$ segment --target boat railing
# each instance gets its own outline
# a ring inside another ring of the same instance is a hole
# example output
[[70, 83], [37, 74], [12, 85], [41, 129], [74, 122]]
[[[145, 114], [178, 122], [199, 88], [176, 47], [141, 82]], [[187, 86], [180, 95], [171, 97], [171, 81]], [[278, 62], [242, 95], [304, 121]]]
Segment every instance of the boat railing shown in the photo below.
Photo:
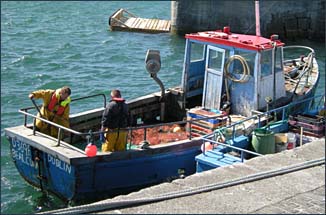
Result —
[[[286, 114], [287, 114], [288, 109], [304, 103], [309, 102], [310, 102], [309, 108], [308, 106], [307, 109], [312, 109], [315, 104], [316, 107], [316, 104], [321, 107], [322, 106], [321, 103], [322, 99], [325, 98], [325, 94], [321, 94], [319, 95], [318, 95], [308, 98], [297, 101], [294, 101], [290, 103], [287, 105], [270, 110], [263, 113], [264, 114], [268, 114], [270, 115], [272, 113], [282, 112], [282, 119], [280, 120], [285, 120], [287, 116]], [[319, 102], [316, 102], [317, 99], [320, 99]]]
[[[303, 49], [307, 50], [308, 54], [306, 55], [307, 57], [306, 63], [305, 61], [304, 64], [299, 66], [303, 66], [302, 69], [300, 69], [298, 77], [298, 80], [293, 92], [294, 92], [293, 96], [301, 82], [301, 79], [305, 77], [306, 78], [305, 82], [305, 86], [309, 86], [308, 85], [309, 76], [313, 69], [313, 62], [315, 55], [315, 53], [313, 49], [309, 47], [305, 46], [299, 46], [295, 45], [293, 46], [289, 46], [283, 47], [284, 52], [285, 51], [293, 49]], [[284, 60], [284, 63], [291, 62], [293, 59], [289, 60]], [[293, 80], [290, 76], [287, 76], [287, 78]]]
[[[245, 149], [237, 147], [227, 144], [220, 142], [216, 140], [210, 139], [209, 136], [205, 136], [201, 138], [203, 141], [204, 142], [209, 142], [214, 145], [221, 145], [225, 147], [226, 148], [230, 148], [236, 150], [240, 152], [240, 156], [241, 162], [244, 162], [244, 153], [246, 153], [258, 156], [262, 156], [264, 154], [262, 154]], [[203, 152], [205, 155], [205, 147], [203, 147]]]
[[[210, 117], [203, 117], [196, 119], [187, 120], [168, 122], [160, 123], [148, 125], [144, 125], [131, 127], [123, 128], [119, 129], [122, 131], [126, 131], [132, 133], [132, 131], [136, 130], [140, 130], [140, 129], [144, 130], [143, 135], [143, 140], [146, 141], [147, 139], [147, 131], [152, 128], [165, 126], [176, 125], [182, 125], [186, 124], [186, 129], [188, 133], [188, 139], [190, 140], [193, 138], [192, 133], [192, 123], [199, 121], [213, 119], [219, 118], [216, 116], [212, 116]], [[112, 133], [116, 131], [96, 131], [98, 132], [93, 132], [93, 135], [99, 135], [102, 133]]]
[[[19, 110], [20, 113], [24, 114], [25, 118], [24, 126], [26, 126], [27, 116], [34, 118], [33, 125], [33, 135], [35, 135], [36, 129], [36, 119], [40, 120], [53, 126], [59, 129], [58, 131], [57, 146], [60, 146], [61, 136], [64, 131], [80, 136], [85, 137], [89, 140], [87, 141], [93, 140], [93, 137], [105, 133], [112, 133], [116, 131], [95, 131], [89, 130], [89, 132], [80, 132], [60, 125], [30, 113], [28, 113], [28, 110], [32, 109], [37, 107], [30, 107], [28, 108], [24, 108]], [[314, 97], [308, 98], [300, 101], [294, 102], [285, 106], [281, 107], [249, 117], [245, 119], [217, 129], [211, 134], [205, 135], [201, 138], [205, 139], [215, 137], [217, 132], [221, 132], [224, 129], [232, 127], [232, 139], [236, 138], [235, 137], [235, 126], [243, 123], [249, 120], [254, 119], [258, 119], [258, 126], [261, 127], [261, 118], [265, 116], [269, 117], [272, 113], [274, 114], [277, 112], [282, 112], [282, 120], [286, 119], [286, 112], [287, 108], [291, 107], [303, 102], [311, 101], [315, 99], [326, 95], [320, 95]], [[196, 119], [187, 120], [170, 122], [161, 123], [149, 125], [145, 125], [132, 127], [123, 128], [119, 129], [122, 131], [124, 130], [130, 132], [137, 129], [144, 129], [144, 140], [148, 139], [147, 138], [147, 129], [155, 127], [163, 126], [172, 125], [188, 124], [188, 129], [189, 134], [188, 136], [191, 141], [192, 137], [191, 135], [192, 131], [191, 127], [192, 123], [198, 121], [202, 120], [213, 119], [217, 116], [213, 116], [211, 117], [204, 117]], [[98, 94], [79, 98], [72, 100], [73, 101], [85, 99], [97, 96], [103, 96], [104, 100], [104, 108], [106, 105], [106, 98], [104, 94]]]
[[88, 96], [80, 97], [81, 98], [76, 98], [71, 100], [72, 102], [76, 101], [90, 98], [100, 96], [104, 97], [103, 98], [103, 106], [105, 109], [106, 105], [106, 98], [105, 94], [101, 93], [100, 94], [96, 94]]
[[72, 133], [76, 135], [83, 136], [83, 135], [87, 135], [90, 133], [82, 133], [66, 127], [62, 126], [58, 124], [45, 119], [30, 113], [26, 112], [24, 111], [26, 110], [19, 110], [19, 112], [24, 114], [26, 116], [24, 117], [29, 116], [33, 118], [34, 118], [33, 127], [33, 135], [35, 135], [36, 129], [36, 120], [34, 119], [38, 119], [48, 124], [57, 128], [58, 128], [58, 136], [57, 145], [55, 146], [59, 146], [60, 144], [61, 136], [63, 131], [66, 131]]
[[[75, 102], [76, 101], [90, 98], [100, 96], [104, 97], [103, 98], [103, 106], [105, 109], [106, 105], [106, 98], [105, 94], [96, 94], [92, 95], [78, 98], [71, 99], [71, 102]], [[28, 110], [30, 110], [39, 108], [43, 105], [38, 105], [37, 108], [34, 106], [19, 109], [19, 113], [20, 112], [24, 114], [26, 112], [27, 114]], [[24, 121], [24, 126], [28, 125], [27, 124], [27, 117], [25, 114]], [[41, 120], [43, 121], [44, 119], [42, 118]]]
[[315, 53], [314, 49], [311, 49], [313, 48], [306, 46], [294, 45], [291, 45], [283, 47], [283, 50], [294, 49], [305, 49], [309, 51], [311, 53]]
[[[257, 113], [257, 115], [252, 116], [228, 125], [217, 129], [212, 133], [201, 137], [202, 140], [210, 143], [214, 145], [221, 145], [227, 148], [231, 148], [240, 151], [241, 155], [241, 161], [243, 162], [244, 158], [244, 154], [245, 152], [250, 154], [257, 155], [261, 155], [261, 154], [244, 149], [227, 144], [225, 143], [229, 140], [226, 140], [224, 134], [223, 134], [226, 130], [227, 129], [232, 128], [232, 135], [230, 136], [230, 140], [234, 141], [234, 140], [236, 136], [236, 126], [242, 124], [247, 121], [254, 119], [258, 119], [258, 122], [257, 127], [260, 128], [261, 126], [261, 118], [265, 116], [269, 117], [272, 114], [276, 115], [275, 114], [279, 112], [282, 112], [281, 122], [287, 119], [288, 117], [286, 113], [288, 109], [297, 105], [301, 103], [309, 102], [310, 100], [310, 109], [314, 108], [313, 106], [317, 106], [321, 107], [321, 103], [322, 99], [325, 99], [325, 94], [321, 94], [323, 95], [317, 95], [313, 97], [290, 103], [290, 104], [261, 113]], [[220, 136], [223, 136], [225, 141], [224, 142], [218, 141]], [[271, 123], [266, 125], [268, 127], [274, 122], [269, 122]], [[203, 153], [205, 153], [205, 147], [203, 147]], [[318, 98], [319, 102], [315, 102]]]
[[[307, 55], [306, 53], [305, 57], [306, 55], [308, 59], [308, 63], [312, 63], [313, 61], [314, 56], [315, 58], [315, 53], [314, 49], [310, 48], [312, 47], [303, 46], [293, 45], [289, 45], [291, 46], [287, 46], [283, 47], [283, 54], [284, 56], [286, 52], [289, 51], [289, 52], [293, 49], [303, 49], [307, 51]], [[292, 63], [293, 59], [293, 57], [292, 57], [288, 59], [287, 60], [285, 56], [284, 57], [284, 63]]]
[[[321, 108], [322, 105], [321, 104], [322, 99], [325, 98], [325, 94], [321, 94], [315, 96], [298, 101], [295, 101], [288, 104], [284, 106], [273, 109], [262, 113], [258, 113], [258, 114], [247, 118], [243, 120], [237, 122], [231, 125], [227, 126], [225, 128], [232, 127], [233, 127], [233, 134], [234, 136], [235, 127], [236, 125], [241, 124], [252, 119], [257, 118], [259, 119], [264, 116], [276, 115], [276, 114], [281, 112], [282, 114], [280, 121], [281, 120], [283, 121], [287, 119], [288, 117], [287, 113], [289, 109], [303, 103], [310, 102], [310, 107], [307, 108], [309, 109], [313, 109], [314, 107], [312, 106], [320, 106], [317, 108]], [[258, 127], [261, 127], [261, 124], [258, 123]], [[223, 128], [216, 129], [219, 130], [220, 130], [224, 128], [224, 127]], [[317, 102], [315, 101], [319, 99], [319, 101]]]
[[[58, 129], [57, 143], [56, 146], [60, 145], [61, 137], [64, 132], [66, 132], [83, 137], [87, 138], [89, 142], [93, 140], [94, 136], [98, 136], [105, 133], [112, 133], [116, 131], [95, 131], [89, 130], [89, 132], [80, 132], [73, 129], [62, 126], [56, 123], [43, 118], [35, 114], [27, 112], [32, 109], [36, 109], [36, 107], [26, 107], [28, 108], [23, 108], [18, 111], [24, 115], [24, 126], [27, 127], [27, 117], [33, 118], [33, 135], [35, 135], [36, 129], [36, 119], [48, 124]], [[191, 141], [192, 137], [192, 131], [191, 127], [192, 123], [200, 120], [204, 120], [213, 119], [217, 117], [215, 116], [212, 117], [204, 117], [196, 119], [179, 121], [170, 122], [166, 122], [157, 124], [146, 125], [130, 127], [120, 129], [121, 131], [125, 131], [132, 132], [133, 130], [142, 129], [144, 130], [144, 140], [148, 139], [147, 138], [147, 130], [151, 128], [163, 126], [176, 125], [188, 124], [189, 126], [188, 130], [189, 134], [188, 136]], [[106, 96], [103, 94], [98, 94], [72, 99], [72, 102], [86, 99], [98, 96], [103, 96], [103, 107], [106, 108]]]

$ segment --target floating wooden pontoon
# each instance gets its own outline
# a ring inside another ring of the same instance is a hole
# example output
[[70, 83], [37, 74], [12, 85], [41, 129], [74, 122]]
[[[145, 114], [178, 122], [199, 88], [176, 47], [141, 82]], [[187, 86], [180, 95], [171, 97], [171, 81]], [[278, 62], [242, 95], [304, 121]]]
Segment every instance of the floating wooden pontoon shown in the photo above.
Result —
[[109, 21], [109, 25], [111, 30], [113, 31], [117, 30], [124, 31], [134, 31], [152, 33], [165, 33], [170, 32], [170, 28], [171, 24], [170, 20], [150, 19], [144, 18], [140, 18], [127, 11], [126, 10], [121, 8], [122, 9], [117, 10], [114, 14], [110, 16]]

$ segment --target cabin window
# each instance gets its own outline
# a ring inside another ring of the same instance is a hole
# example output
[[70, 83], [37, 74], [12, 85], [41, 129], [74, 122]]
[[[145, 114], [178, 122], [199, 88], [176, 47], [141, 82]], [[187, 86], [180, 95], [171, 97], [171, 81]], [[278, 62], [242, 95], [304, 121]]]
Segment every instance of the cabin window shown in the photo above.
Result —
[[220, 71], [222, 66], [222, 63], [224, 59], [223, 58], [223, 54], [220, 52], [214, 51], [216, 50], [209, 49], [210, 53], [209, 54], [210, 58], [208, 67], [215, 70]]
[[[272, 75], [272, 57], [273, 53], [272, 50], [268, 50], [261, 53], [261, 76], [264, 77], [270, 75]], [[276, 54], [275, 61], [276, 59], [275, 66], [275, 71], [278, 72], [282, 71], [282, 63], [281, 59], [282, 57], [280, 48], [279, 48], [277, 49], [276, 50]]]
[[276, 66], [275, 64], [276, 68], [275, 67], [276, 71], [276, 72], [280, 72], [280, 71], [282, 72], [283, 71], [282, 66], [282, 52], [281, 48], [277, 48], [276, 51]]
[[191, 62], [196, 61], [200, 61], [204, 60], [204, 57], [205, 45], [196, 43], [191, 43], [191, 53], [190, 51], [191, 55], [190, 58]]
[[[234, 54], [242, 56], [246, 61], [249, 67], [250, 71], [250, 75], [253, 76], [254, 71], [255, 59], [256, 53], [254, 52], [244, 52], [239, 50], [235, 50]], [[232, 64], [231, 65], [232, 70], [231, 70], [233, 74], [244, 74], [243, 67], [242, 63], [238, 60], [234, 60]]]
[[270, 75], [272, 75], [272, 50], [268, 50], [261, 53], [261, 76], [264, 77]]

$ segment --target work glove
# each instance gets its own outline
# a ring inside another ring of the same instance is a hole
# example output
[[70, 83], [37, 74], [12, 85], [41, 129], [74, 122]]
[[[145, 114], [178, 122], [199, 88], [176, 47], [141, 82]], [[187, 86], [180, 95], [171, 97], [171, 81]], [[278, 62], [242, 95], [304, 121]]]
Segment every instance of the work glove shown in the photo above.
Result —
[[100, 142], [102, 143], [106, 142], [105, 141], [104, 133], [100, 133]]

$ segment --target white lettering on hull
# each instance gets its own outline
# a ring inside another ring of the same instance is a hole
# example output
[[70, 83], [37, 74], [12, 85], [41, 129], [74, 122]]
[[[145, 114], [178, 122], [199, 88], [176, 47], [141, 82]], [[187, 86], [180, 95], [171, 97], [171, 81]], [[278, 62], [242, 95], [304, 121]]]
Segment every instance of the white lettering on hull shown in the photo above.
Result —
[[17, 161], [19, 161], [24, 164], [33, 168], [37, 168], [37, 167], [36, 163], [32, 160], [31, 149], [29, 145], [17, 139], [13, 139], [12, 142], [12, 158]]
[[59, 168], [59, 169], [64, 171], [70, 174], [71, 174], [71, 165], [68, 164], [48, 154], [48, 156], [47, 154], [49, 164], [51, 164], [57, 168]]
[[[15, 161], [19, 161], [24, 164], [28, 166], [32, 167], [36, 169], [38, 168], [38, 166], [37, 162], [33, 161], [32, 156], [31, 150], [31, 146], [30, 145], [23, 142], [22, 140], [18, 140], [18, 138], [13, 138], [12, 141], [12, 157]], [[70, 175], [72, 170], [71, 165], [70, 165], [58, 159], [51, 155], [47, 154], [46, 154], [48, 159], [47, 159], [49, 164], [59, 169], [68, 173]]]

